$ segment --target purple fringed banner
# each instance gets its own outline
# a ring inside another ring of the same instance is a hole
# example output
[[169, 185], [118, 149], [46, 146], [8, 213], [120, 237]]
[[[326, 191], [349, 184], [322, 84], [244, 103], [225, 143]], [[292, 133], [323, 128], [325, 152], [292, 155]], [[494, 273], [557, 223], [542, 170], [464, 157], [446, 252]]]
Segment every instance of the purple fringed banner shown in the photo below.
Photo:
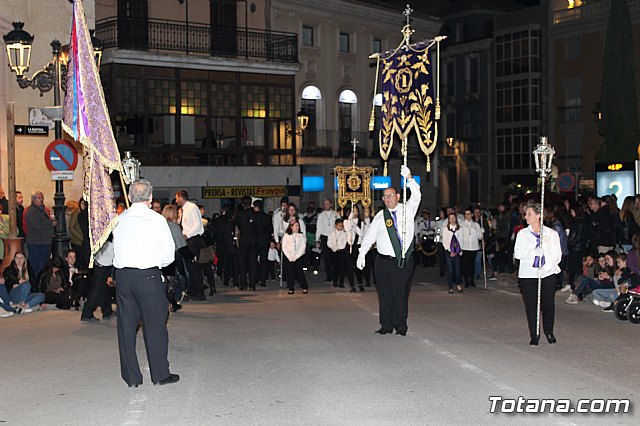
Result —
[[122, 171], [119, 152], [113, 133], [109, 115], [104, 97], [98, 69], [95, 63], [93, 48], [85, 17], [82, 0], [75, 0], [74, 4], [67, 78], [67, 90], [64, 101], [63, 112], [63, 129], [83, 146], [84, 183], [83, 195], [89, 206], [89, 229], [91, 252], [90, 266], [93, 262], [93, 256], [102, 246], [117, 223], [117, 217], [113, 189], [111, 184], [110, 173], [115, 170]]

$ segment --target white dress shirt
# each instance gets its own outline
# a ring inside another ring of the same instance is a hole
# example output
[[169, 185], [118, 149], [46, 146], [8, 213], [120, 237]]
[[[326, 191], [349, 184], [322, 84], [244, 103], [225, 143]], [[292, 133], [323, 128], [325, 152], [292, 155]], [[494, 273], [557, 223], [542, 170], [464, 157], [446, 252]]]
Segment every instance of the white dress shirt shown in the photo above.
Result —
[[175, 257], [175, 245], [165, 218], [147, 207], [144, 203], [134, 203], [131, 207], [123, 212], [119, 217], [119, 222], [113, 232], [114, 258], [113, 265], [117, 268], [129, 268], [146, 269], [156, 267], [164, 267], [172, 263]]
[[348, 243], [348, 234], [344, 229], [340, 231], [334, 228], [334, 231], [328, 236], [327, 245], [330, 249], [334, 252], [345, 249]]
[[460, 230], [457, 236], [459, 240], [462, 250], [471, 251], [475, 251], [480, 250], [481, 247], [479, 241], [483, 237], [482, 230], [479, 224], [475, 222], [471, 221], [463, 220], [460, 224]]
[[287, 228], [283, 228], [283, 221], [284, 213], [281, 209], [274, 212], [272, 218], [273, 232], [273, 236], [276, 243], [280, 242]]
[[[353, 218], [349, 219], [345, 219], [343, 223], [345, 232], [347, 233], [347, 243], [351, 246], [353, 246], [355, 240], [357, 235], [359, 237], [358, 242], [361, 242], [363, 233], [362, 228], [358, 226], [358, 222], [357, 218]], [[365, 222], [361, 222], [362, 224]]]
[[106, 241], [98, 252], [95, 254], [94, 259], [99, 265], [105, 267], [113, 265], [114, 255], [114, 246], [112, 241]]
[[425, 219], [422, 217], [416, 221], [415, 228], [415, 235], [419, 240], [422, 236], [426, 236], [430, 238], [434, 238], [436, 231], [437, 225], [435, 221]]
[[282, 238], [282, 249], [283, 253], [287, 258], [290, 262], [294, 262], [304, 255], [306, 251], [306, 238], [305, 234], [299, 233], [293, 233], [291, 234], [285, 233]]
[[189, 201], [187, 201], [182, 207], [182, 217], [181, 222], [182, 228], [182, 232], [187, 238], [191, 238], [198, 235], [202, 235], [204, 232], [204, 228], [202, 219], [200, 211], [197, 205]]
[[518, 275], [519, 278], [538, 278], [538, 269], [539, 269], [541, 278], [556, 274], [560, 272], [559, 264], [562, 258], [562, 253], [558, 234], [551, 228], [544, 226], [542, 241], [542, 247], [545, 260], [545, 264], [540, 268], [533, 267], [536, 255], [534, 251], [537, 245], [537, 239], [532, 230], [532, 226], [528, 226], [517, 233], [513, 257], [520, 260]]
[[[420, 187], [413, 178], [407, 181], [407, 186], [411, 191], [411, 196], [407, 201], [405, 206], [399, 203], [395, 209], [396, 213], [398, 231], [401, 237], [405, 239], [404, 251], [405, 255], [414, 236], [415, 223], [414, 219], [420, 204], [421, 198]], [[380, 254], [388, 256], [395, 257], [395, 253], [389, 237], [383, 214], [384, 211], [380, 211], [375, 216], [368, 230], [363, 239], [361, 246], [361, 251], [366, 253], [375, 242], [377, 245], [377, 250]], [[403, 211], [406, 206], [406, 231], [403, 227]]]
[[331, 232], [335, 229], [335, 222], [339, 217], [338, 213], [334, 210], [323, 210], [318, 216], [316, 227], [316, 241], [319, 241], [321, 236], [329, 236]]
[[450, 252], [451, 243], [454, 233], [459, 242], [460, 244], [461, 232], [461, 228], [458, 228], [455, 233], [451, 230], [456, 228], [454, 228], [452, 224], [451, 227], [446, 223], [441, 229], [441, 241], [443, 245], [445, 251]]

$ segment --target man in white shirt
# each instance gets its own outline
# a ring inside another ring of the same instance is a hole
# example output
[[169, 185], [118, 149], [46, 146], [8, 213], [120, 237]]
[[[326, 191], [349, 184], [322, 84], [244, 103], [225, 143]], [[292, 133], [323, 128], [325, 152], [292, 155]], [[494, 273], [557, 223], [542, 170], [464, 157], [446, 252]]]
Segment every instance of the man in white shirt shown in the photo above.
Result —
[[168, 358], [168, 334], [166, 323], [168, 304], [164, 279], [160, 270], [174, 261], [175, 247], [168, 224], [163, 217], [150, 209], [152, 198], [152, 187], [148, 181], [140, 180], [132, 183], [129, 189], [129, 196], [132, 206], [119, 216], [119, 222], [113, 232], [114, 257], [113, 265], [116, 269], [118, 315], [117, 326], [121, 371], [121, 376], [130, 387], [136, 387], [142, 384], [142, 377], [136, 353], [136, 337], [139, 320], [143, 322], [143, 333], [152, 382], [161, 385], [178, 382], [180, 376], [170, 373]]
[[393, 187], [384, 190], [383, 195], [385, 209], [376, 215], [363, 239], [359, 256], [357, 262], [357, 267], [363, 269], [366, 262], [365, 256], [372, 245], [376, 243], [378, 254], [375, 260], [374, 274], [376, 279], [380, 309], [379, 316], [381, 328], [375, 333], [382, 334], [391, 334], [395, 328], [397, 334], [405, 336], [407, 332], [408, 300], [413, 272], [414, 261], [412, 256], [415, 224], [414, 219], [420, 204], [421, 198], [420, 186], [413, 178], [408, 167], [402, 165], [401, 174], [406, 180], [407, 186], [411, 191], [411, 195], [405, 205], [399, 203], [400, 195]]
[[274, 240], [278, 249], [280, 250], [280, 242], [286, 230], [284, 227], [284, 217], [286, 213], [286, 209], [289, 202], [288, 196], [287, 198], [286, 196], [281, 198], [280, 203], [280, 209], [274, 211], [272, 216], [273, 234]]
[[316, 245], [320, 244], [321, 248], [321, 256], [323, 257], [327, 282], [334, 282], [333, 269], [331, 250], [327, 245], [328, 237], [333, 231], [335, 226], [335, 222], [339, 217], [338, 213], [333, 208], [332, 202], [328, 199], [323, 199], [323, 211], [319, 214], [317, 219], [315, 239]]
[[203, 301], [207, 299], [204, 294], [203, 279], [203, 273], [206, 275], [213, 294], [215, 287], [215, 279], [210, 263], [200, 263], [198, 260], [201, 250], [206, 246], [203, 238], [204, 228], [201, 213], [199, 207], [194, 203], [188, 201], [188, 194], [186, 190], [181, 190], [176, 193], [176, 204], [182, 208], [181, 224], [182, 228], [182, 232], [189, 248], [194, 257], [191, 261], [185, 263], [189, 274], [188, 300], [193, 301]]

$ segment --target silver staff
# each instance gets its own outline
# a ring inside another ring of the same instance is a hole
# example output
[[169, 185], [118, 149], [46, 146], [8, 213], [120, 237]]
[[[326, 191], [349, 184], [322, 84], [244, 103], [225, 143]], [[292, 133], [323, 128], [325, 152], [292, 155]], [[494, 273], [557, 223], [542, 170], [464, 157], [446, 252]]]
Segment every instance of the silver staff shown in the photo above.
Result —
[[[536, 172], [540, 175], [541, 181], [541, 204], [540, 227], [540, 247], [542, 250], [543, 240], [543, 228], [545, 188], [545, 179], [551, 172], [551, 167], [553, 158], [555, 151], [552, 146], [548, 144], [548, 138], [543, 136], [539, 138], [541, 143], [537, 145], [533, 152], [536, 168]], [[540, 334], [540, 316], [541, 294], [541, 276], [542, 258], [541, 256], [538, 266], [538, 279], [537, 298], [536, 327], [538, 339]]]
[[482, 255], [483, 274], [484, 282], [484, 289], [487, 290], [487, 279], [486, 256], [486, 252], [484, 236], [484, 210], [483, 212], [481, 208], [480, 224], [481, 228], [481, 233]]
[[[406, 208], [407, 198], [407, 178], [404, 178], [403, 195], [403, 204], [402, 227], [401, 254], [401, 263], [403, 268], [406, 260], [405, 248], [407, 237], [406, 233], [407, 227], [407, 212]], [[408, 137], [405, 136], [402, 143], [403, 162], [403, 166], [407, 168]]]

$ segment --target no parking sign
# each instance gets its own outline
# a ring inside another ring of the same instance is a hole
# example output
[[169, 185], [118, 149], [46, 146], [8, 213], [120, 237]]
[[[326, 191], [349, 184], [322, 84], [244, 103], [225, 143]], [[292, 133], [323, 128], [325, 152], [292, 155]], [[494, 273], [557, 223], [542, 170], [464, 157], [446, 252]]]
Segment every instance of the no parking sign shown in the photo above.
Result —
[[73, 180], [73, 172], [77, 166], [78, 162], [78, 154], [76, 148], [64, 140], [59, 139], [51, 142], [45, 150], [44, 157], [46, 168], [52, 172], [52, 180]]

